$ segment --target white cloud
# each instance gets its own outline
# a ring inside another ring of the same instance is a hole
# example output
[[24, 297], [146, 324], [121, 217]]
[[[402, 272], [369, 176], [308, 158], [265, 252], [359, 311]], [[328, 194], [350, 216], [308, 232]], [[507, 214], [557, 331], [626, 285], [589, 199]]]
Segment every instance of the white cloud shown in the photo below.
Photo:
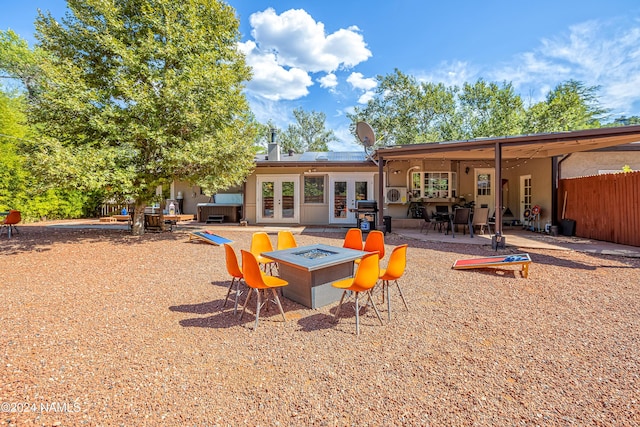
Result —
[[251, 33], [258, 46], [263, 50], [273, 50], [277, 52], [279, 64], [286, 66], [298, 67], [311, 72], [331, 72], [341, 67], [352, 67], [366, 60], [371, 56], [371, 52], [367, 48], [363, 38], [356, 27], [341, 29], [327, 36], [323, 22], [317, 22], [303, 9], [291, 9], [278, 16], [273, 8], [269, 8], [262, 12], [256, 12], [250, 16], [250, 22], [253, 29]]
[[337, 77], [335, 74], [331, 73], [328, 74], [318, 79], [318, 83], [319, 82], [321, 87], [330, 89], [330, 90], [335, 88], [338, 84]]
[[451, 62], [443, 62], [438, 65], [437, 70], [429, 73], [424, 72], [420, 72], [415, 75], [417, 80], [420, 81], [436, 83], [442, 83], [446, 86], [456, 86], [460, 87], [465, 83], [477, 80], [479, 72], [477, 68], [463, 61], [455, 61]]
[[367, 104], [370, 100], [374, 98], [375, 94], [375, 92], [371, 91], [364, 91], [366, 92], [359, 97], [357, 102], [360, 104]]
[[308, 73], [298, 68], [291, 68], [287, 69], [278, 65], [274, 54], [270, 52], [260, 52], [256, 47], [255, 42], [248, 41], [239, 45], [240, 50], [246, 55], [248, 65], [252, 66], [253, 77], [247, 84], [247, 90], [251, 93], [273, 101], [284, 100], [293, 100], [304, 96], [308, 94], [308, 87], [314, 84]]
[[254, 68], [254, 75], [252, 80], [247, 86], [249, 92], [272, 100], [283, 99], [292, 100], [308, 95], [307, 87], [312, 85], [310, 73], [326, 72], [327, 76], [319, 79], [322, 87], [333, 88], [337, 87], [337, 78], [333, 81], [331, 75], [338, 69], [348, 69], [368, 59], [371, 53], [357, 27], [353, 26], [346, 29], [340, 29], [327, 35], [323, 23], [315, 21], [304, 9], [292, 9], [277, 15], [273, 7], [250, 15], [251, 33], [254, 40], [243, 43], [240, 47], [246, 55], [248, 64]]
[[372, 78], [365, 78], [361, 73], [357, 72], [352, 72], [348, 77], [346, 82], [350, 83], [355, 89], [370, 90], [374, 89], [377, 85], [376, 79]]
[[600, 86], [598, 94], [600, 102], [604, 107], [613, 109], [615, 114], [632, 114], [633, 104], [640, 99], [640, 26], [637, 21], [613, 20], [611, 21], [590, 21], [569, 27], [569, 33], [552, 38], [543, 39], [537, 49], [516, 56], [512, 64], [507, 64], [490, 72], [493, 79], [511, 81], [517, 89], [530, 92], [522, 95], [531, 97], [533, 102], [541, 101], [547, 93], [560, 83], [569, 79], [578, 80], [588, 86]]

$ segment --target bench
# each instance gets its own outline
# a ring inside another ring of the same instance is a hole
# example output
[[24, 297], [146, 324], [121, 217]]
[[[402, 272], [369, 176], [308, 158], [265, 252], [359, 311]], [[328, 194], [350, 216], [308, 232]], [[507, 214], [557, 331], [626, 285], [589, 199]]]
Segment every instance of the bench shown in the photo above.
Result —
[[224, 215], [217, 214], [215, 215], [209, 215], [207, 218], [206, 222], [207, 224], [215, 222], [222, 223], [224, 220]]

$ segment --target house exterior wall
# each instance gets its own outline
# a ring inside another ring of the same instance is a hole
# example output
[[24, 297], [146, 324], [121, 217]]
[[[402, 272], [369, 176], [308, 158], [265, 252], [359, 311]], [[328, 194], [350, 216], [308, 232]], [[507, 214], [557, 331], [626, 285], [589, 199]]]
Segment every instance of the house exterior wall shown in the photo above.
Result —
[[[385, 179], [388, 186], [411, 186], [408, 177], [413, 172], [456, 172], [457, 180], [456, 197], [442, 200], [438, 199], [423, 201], [429, 212], [434, 211], [437, 204], [464, 204], [475, 200], [475, 169], [480, 168], [495, 169], [495, 161], [433, 160], [414, 161], [389, 161], [386, 166], [386, 175]], [[542, 207], [541, 220], [542, 226], [551, 220], [552, 180], [552, 159], [531, 159], [526, 161], [503, 161], [502, 179], [507, 181], [503, 187], [496, 182], [495, 189], [502, 187], [503, 195], [503, 207], [509, 207], [515, 219], [520, 219], [522, 215], [520, 204], [520, 175], [531, 175], [532, 185], [533, 204]], [[385, 206], [385, 215], [389, 215], [393, 218], [406, 218], [410, 216], [409, 204], [392, 204]], [[465, 168], [469, 168], [468, 174]]]
[[[351, 167], [322, 165], [311, 168], [307, 167], [296, 167], [286, 164], [281, 167], [256, 167], [255, 171], [248, 177], [244, 186], [223, 191], [227, 193], [240, 193], [244, 191], [244, 205], [243, 219], [248, 220], [250, 224], [255, 224], [257, 219], [256, 193], [257, 175], [297, 175], [299, 189], [300, 205], [299, 225], [329, 225], [330, 194], [330, 174], [361, 173], [372, 173], [374, 181], [373, 198], [378, 199], [378, 168], [366, 166], [360, 167]], [[410, 188], [411, 172], [456, 172], [457, 177], [456, 198], [447, 199], [448, 204], [461, 204], [474, 200], [475, 189], [474, 168], [494, 168], [494, 161], [434, 160], [413, 160], [411, 161], [389, 161], [384, 167], [384, 182], [386, 187]], [[503, 162], [502, 179], [508, 182], [503, 188], [503, 206], [509, 207], [516, 220], [522, 218], [519, 189], [521, 175], [532, 175], [532, 184], [533, 202], [542, 208], [541, 220], [542, 226], [551, 220], [552, 179], [551, 172], [551, 159], [536, 159], [525, 162]], [[211, 202], [211, 195], [201, 194], [200, 188], [183, 182], [174, 182], [172, 190], [172, 198], [176, 198], [179, 191], [183, 196], [183, 213], [197, 215], [197, 204]], [[322, 204], [304, 204], [304, 175], [323, 176], [325, 180], [325, 198]], [[388, 215], [395, 219], [411, 218], [409, 201], [403, 204], [384, 204], [384, 210], [380, 215]], [[438, 201], [434, 200], [427, 205], [428, 209], [433, 210]], [[469, 173], [464, 172], [469, 166]]]
[[[299, 223], [302, 225], [324, 225], [329, 224], [330, 192], [329, 175], [333, 173], [341, 174], [354, 173], [373, 173], [373, 198], [376, 198], [378, 193], [378, 171], [377, 167], [351, 167], [347, 168], [336, 165], [332, 167], [328, 166], [316, 166], [312, 168], [304, 167], [262, 167], [258, 166], [252, 174], [246, 179], [245, 194], [245, 219], [251, 224], [257, 223], [257, 177], [268, 175], [298, 175], [299, 184], [300, 212]], [[324, 176], [325, 196], [324, 203], [304, 204], [304, 179], [305, 173], [314, 176]]]
[[601, 171], [622, 171], [623, 166], [628, 165], [635, 171], [640, 170], [640, 151], [594, 151], [590, 152], [579, 152], [569, 155], [560, 163], [559, 174], [560, 179], [597, 175]]

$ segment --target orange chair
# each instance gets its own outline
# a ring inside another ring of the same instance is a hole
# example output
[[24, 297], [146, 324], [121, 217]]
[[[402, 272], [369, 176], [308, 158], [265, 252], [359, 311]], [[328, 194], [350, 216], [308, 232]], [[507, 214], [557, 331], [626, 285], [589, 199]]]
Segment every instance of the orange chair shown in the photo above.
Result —
[[230, 245], [225, 243], [224, 245], [226, 258], [226, 266], [227, 272], [231, 275], [232, 279], [228, 288], [224, 303], [222, 307], [224, 310], [231, 291], [235, 283], [235, 292], [234, 315], [237, 313], [238, 301], [241, 292], [239, 288], [240, 283], [243, 278], [243, 273], [238, 263], [238, 259], [234, 250]]
[[356, 332], [359, 336], [359, 313], [360, 309], [359, 304], [359, 296], [361, 292], [366, 292], [368, 297], [367, 304], [371, 303], [382, 326], [382, 320], [379, 312], [372, 298], [371, 291], [379, 279], [379, 259], [377, 253], [371, 253], [366, 255], [362, 259], [354, 277], [345, 279], [332, 283], [333, 287], [344, 290], [335, 314], [336, 321], [338, 320], [338, 316], [342, 306], [345, 297], [348, 291], [355, 293]]
[[7, 232], [9, 240], [11, 238], [12, 230], [19, 234], [19, 232], [16, 226], [21, 220], [21, 215], [20, 211], [14, 210], [10, 210], [8, 214], [3, 221], [0, 227], [0, 236], [5, 228], [7, 228]]
[[[251, 289], [248, 293], [240, 319], [243, 317], [254, 289], [256, 294], [257, 300], [255, 315], [255, 323], [254, 330], [257, 328], [261, 306], [264, 304], [261, 300], [261, 291], [271, 290], [275, 301], [277, 304], [284, 320], [286, 323], [286, 318], [282, 306], [275, 289], [284, 286], [288, 285], [288, 282], [280, 278], [264, 274], [260, 269], [257, 259], [249, 252], [242, 250], [241, 249], [244, 280]], [[268, 303], [268, 295], [267, 300]]]
[[289, 249], [297, 247], [297, 243], [291, 231], [284, 230], [278, 232], [277, 243], [277, 250]]
[[266, 252], [273, 251], [273, 247], [269, 237], [266, 232], [255, 232], [252, 236], [250, 251], [254, 256], [257, 260], [259, 264], [263, 269], [266, 273], [268, 267], [270, 275], [272, 272], [273, 266], [276, 262], [272, 260], [261, 255], [261, 253]]
[[[363, 250], [366, 252], [377, 252], [380, 260], [384, 257], [385, 253], [384, 236], [384, 232], [377, 230], [373, 230], [369, 232], [369, 233], [365, 241]], [[361, 261], [359, 260], [354, 261], [358, 264]]]
[[391, 304], [389, 288], [390, 288], [390, 281], [394, 281], [397, 287], [406, 309], [408, 310], [407, 304], [401, 289], [398, 283], [398, 279], [404, 274], [406, 266], [406, 255], [408, 244], [404, 244], [394, 248], [392, 252], [386, 269], [381, 269], [379, 279], [382, 280], [382, 291], [383, 303], [385, 296], [385, 290], [386, 288], [386, 293], [388, 313], [388, 319], [391, 320]]
[[361, 229], [357, 228], [352, 228], [347, 231], [345, 236], [343, 244], [343, 248], [346, 248], [358, 250], [362, 250], [363, 246], [362, 233]]

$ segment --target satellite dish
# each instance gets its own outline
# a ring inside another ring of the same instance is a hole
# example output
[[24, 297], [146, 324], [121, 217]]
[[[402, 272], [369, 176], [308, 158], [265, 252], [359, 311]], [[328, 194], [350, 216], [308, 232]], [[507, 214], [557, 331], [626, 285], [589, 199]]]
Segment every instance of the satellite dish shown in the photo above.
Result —
[[356, 124], [356, 133], [358, 137], [361, 142], [366, 148], [371, 147], [375, 144], [375, 135], [373, 130], [369, 124], [361, 121]]
[[360, 121], [356, 125], [356, 133], [358, 138], [361, 142], [363, 144], [366, 155], [371, 160], [377, 165], [378, 163], [373, 157], [372, 155], [374, 151], [374, 146], [376, 142], [375, 134], [372, 128], [368, 123]]

